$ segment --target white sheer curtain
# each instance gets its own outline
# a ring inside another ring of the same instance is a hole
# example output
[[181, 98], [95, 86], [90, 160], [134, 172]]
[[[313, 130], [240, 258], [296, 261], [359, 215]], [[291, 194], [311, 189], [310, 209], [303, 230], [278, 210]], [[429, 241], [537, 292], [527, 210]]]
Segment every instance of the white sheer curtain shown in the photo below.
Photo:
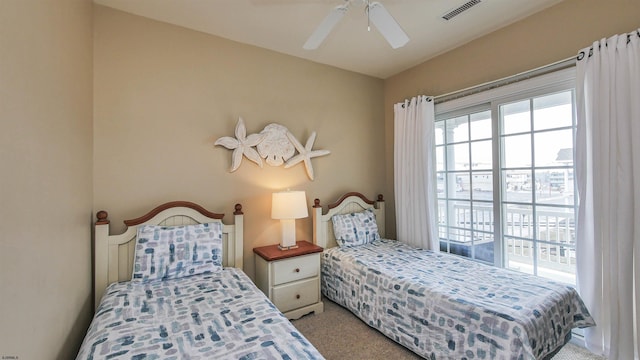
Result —
[[398, 240], [419, 247], [438, 251], [439, 247], [437, 225], [436, 172], [435, 156], [433, 152], [435, 138], [434, 133], [435, 129], [434, 124], [435, 117], [433, 99], [426, 96], [419, 96], [394, 105], [394, 181], [397, 235]]
[[577, 109], [576, 170], [580, 202], [578, 216], [577, 239], [577, 269], [579, 290], [589, 310], [596, 320], [597, 326], [586, 329], [585, 338], [587, 347], [614, 360], [638, 359], [638, 326], [640, 322], [640, 195], [640, 29], [636, 32], [616, 36], [596, 42], [589, 48], [584, 49], [578, 54], [576, 99]]

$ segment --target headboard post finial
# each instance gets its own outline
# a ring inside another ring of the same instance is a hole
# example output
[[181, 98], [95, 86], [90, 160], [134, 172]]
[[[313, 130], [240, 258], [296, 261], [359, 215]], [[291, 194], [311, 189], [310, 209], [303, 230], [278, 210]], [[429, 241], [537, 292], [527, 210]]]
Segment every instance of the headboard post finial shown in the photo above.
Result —
[[377, 201], [380, 202], [384, 202], [383, 194], [378, 194]]
[[109, 224], [110, 222], [110, 220], [108, 220], [108, 215], [107, 211], [101, 210], [96, 213], [97, 220], [96, 223], [96, 225], [102, 225]]
[[320, 201], [317, 197], [315, 200], [314, 198], [314, 203], [313, 208], [317, 208], [321, 207], [320, 202]]
[[234, 215], [241, 215], [243, 214], [242, 209], [242, 205], [238, 203], [236, 205], [235, 203], [235, 208]]

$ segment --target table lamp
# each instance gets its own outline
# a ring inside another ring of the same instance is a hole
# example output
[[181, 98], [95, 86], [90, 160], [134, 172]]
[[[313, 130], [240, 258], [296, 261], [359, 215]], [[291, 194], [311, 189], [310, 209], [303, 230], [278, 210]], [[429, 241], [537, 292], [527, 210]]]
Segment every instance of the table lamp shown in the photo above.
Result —
[[308, 212], [306, 200], [306, 195], [304, 191], [287, 191], [281, 192], [273, 193], [272, 202], [272, 218], [281, 220], [282, 236], [279, 246], [280, 250], [285, 250], [297, 248], [295, 234], [295, 219], [304, 218], [308, 216]]

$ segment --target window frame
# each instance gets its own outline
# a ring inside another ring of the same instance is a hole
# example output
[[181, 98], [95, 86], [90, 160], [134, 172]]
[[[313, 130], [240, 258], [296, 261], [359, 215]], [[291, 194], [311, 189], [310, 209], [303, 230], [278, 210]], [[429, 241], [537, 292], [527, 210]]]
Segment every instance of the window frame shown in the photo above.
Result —
[[[501, 159], [502, 139], [500, 106], [506, 104], [564, 91], [572, 90], [572, 101], [575, 106], [576, 68], [573, 66], [568, 68], [529, 78], [525, 73], [514, 77], [524, 79], [519, 81], [477, 92], [470, 90], [464, 90], [468, 95], [438, 104], [436, 97], [435, 112], [435, 122], [483, 111], [490, 110], [492, 125], [492, 153], [493, 199], [494, 235], [498, 241], [494, 241], [494, 265], [500, 267], [506, 267], [507, 257], [503, 231], [502, 209], [503, 205], [502, 178], [501, 174], [503, 165]], [[575, 207], [578, 207], [578, 196], [574, 188], [574, 197]], [[575, 108], [573, 114], [573, 126], [575, 126]], [[536, 167], [532, 164], [531, 168], [534, 172]], [[486, 83], [478, 88], [486, 88]], [[535, 130], [531, 128], [531, 133], [535, 135]], [[531, 204], [538, 203], [532, 199]]]

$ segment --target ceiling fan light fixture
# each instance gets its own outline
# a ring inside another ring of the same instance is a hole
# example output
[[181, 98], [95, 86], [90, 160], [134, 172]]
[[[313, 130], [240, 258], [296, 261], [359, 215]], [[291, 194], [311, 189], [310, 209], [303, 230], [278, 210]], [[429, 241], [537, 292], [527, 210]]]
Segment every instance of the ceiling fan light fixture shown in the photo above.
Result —
[[400, 48], [409, 42], [409, 38], [394, 18], [384, 7], [380, 2], [373, 2], [367, 5], [367, 9], [370, 20], [391, 46], [394, 49]]
[[303, 46], [304, 50], [313, 50], [318, 48], [335, 26], [342, 18], [348, 10], [348, 2], [347, 4], [338, 6], [331, 10], [329, 13], [321, 23], [315, 30], [311, 35]]

